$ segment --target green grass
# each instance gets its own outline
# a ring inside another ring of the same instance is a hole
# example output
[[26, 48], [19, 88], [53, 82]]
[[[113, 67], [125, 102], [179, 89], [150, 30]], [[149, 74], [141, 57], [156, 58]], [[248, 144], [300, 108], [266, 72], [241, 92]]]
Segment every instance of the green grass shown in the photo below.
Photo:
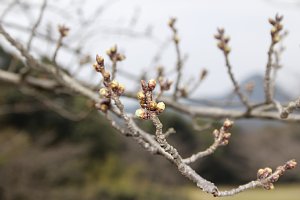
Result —
[[[246, 191], [242, 193], [236, 195], [232, 197], [225, 197], [221, 199], [232, 200], [300, 200], [300, 184], [295, 184], [293, 185], [275, 185], [275, 189], [270, 191], [259, 188], [251, 190]], [[184, 192], [188, 195], [191, 200], [216, 200], [216, 198], [209, 194], [207, 194], [201, 191], [196, 188], [187, 188], [182, 191], [183, 192]], [[221, 187], [221, 189], [225, 189], [230, 187]]]

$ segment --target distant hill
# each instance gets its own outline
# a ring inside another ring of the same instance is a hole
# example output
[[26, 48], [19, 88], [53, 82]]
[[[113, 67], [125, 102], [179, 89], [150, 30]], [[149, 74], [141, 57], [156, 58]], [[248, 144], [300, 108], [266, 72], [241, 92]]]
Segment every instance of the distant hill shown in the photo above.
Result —
[[[240, 84], [242, 92], [246, 95], [248, 94], [245, 88], [245, 86], [249, 83], [253, 83], [254, 85], [253, 92], [248, 96], [250, 101], [254, 103], [256, 103], [263, 102], [265, 98], [264, 85], [264, 77], [258, 74], [253, 74], [241, 82]], [[290, 100], [291, 98], [288, 92], [284, 91], [279, 85], [275, 85], [274, 96], [275, 99], [281, 102], [285, 102]], [[230, 93], [226, 94], [220, 98], [230, 99], [232, 96], [233, 92], [228, 92]], [[234, 98], [232, 98], [233, 102], [239, 101], [239, 100], [236, 94]]]

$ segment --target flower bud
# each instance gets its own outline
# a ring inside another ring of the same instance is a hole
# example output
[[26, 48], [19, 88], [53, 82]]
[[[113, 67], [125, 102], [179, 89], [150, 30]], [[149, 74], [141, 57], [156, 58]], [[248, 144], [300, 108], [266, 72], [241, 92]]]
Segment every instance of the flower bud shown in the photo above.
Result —
[[225, 36], [227, 37], [224, 37], [224, 41], [226, 44], [230, 41], [230, 37], [229, 36]]
[[117, 61], [121, 61], [125, 60], [126, 56], [125, 58], [125, 55], [121, 54], [118, 54], [117, 57]]
[[125, 88], [124, 84], [119, 84], [118, 91], [118, 92], [120, 95], [124, 93], [125, 92]]
[[282, 174], [283, 176], [283, 174], [286, 169], [285, 167], [287, 166], [278, 166], [276, 169], [278, 175], [279, 173], [280, 177]]
[[231, 134], [232, 133], [224, 133], [223, 138], [228, 140], [230, 138]]
[[105, 113], [106, 113], [109, 107], [107, 104], [100, 104], [100, 110]]
[[109, 97], [110, 94], [107, 88], [101, 88], [99, 91], [100, 96], [105, 97]]
[[220, 35], [224, 35], [225, 31], [225, 29], [223, 28], [218, 28], [217, 30]]
[[140, 103], [139, 101], [141, 107], [145, 109], [147, 108], [147, 104], [145, 99], [141, 100], [140, 99]]
[[288, 161], [286, 164], [286, 169], [294, 169], [295, 168], [297, 164], [296, 160], [293, 159], [293, 160]]
[[157, 103], [153, 101], [150, 101], [149, 104], [149, 108], [151, 111], [155, 111], [157, 108]]
[[227, 140], [223, 140], [221, 143], [221, 145], [225, 146], [226, 145], [230, 142]]
[[275, 19], [278, 23], [279, 22], [283, 19], [283, 15], [276, 14]]
[[219, 49], [224, 50], [224, 43], [223, 42], [219, 42], [217, 45]]
[[114, 46], [107, 50], [106, 53], [111, 59], [112, 57], [113, 56], [116, 54], [117, 50], [117, 46], [115, 44]]
[[268, 167], [266, 168], [265, 169], [266, 174], [267, 172], [267, 176], [270, 176], [272, 173], [272, 169]]
[[98, 64], [98, 65], [103, 66], [104, 66], [104, 58], [102, 56], [96, 55], [96, 60]]
[[280, 41], [281, 37], [277, 34], [273, 37], [273, 42], [276, 43], [278, 43]]
[[101, 72], [103, 68], [104, 67], [97, 64], [99, 63], [94, 63], [93, 65], [94, 69], [98, 72]]
[[115, 80], [114, 80], [110, 82], [110, 86], [112, 90], [117, 90], [119, 86], [119, 83]]
[[145, 110], [143, 109], [137, 109], [135, 113], [136, 116], [141, 119], [147, 119], [148, 117], [148, 116]]
[[110, 78], [110, 73], [108, 71], [104, 71], [102, 74], [102, 75], [105, 80], [109, 80]]
[[137, 99], [140, 100], [144, 100], [145, 99], [145, 95], [143, 91], [139, 91], [137, 94]]
[[214, 137], [217, 138], [219, 137], [219, 130], [215, 129], [213, 132]]
[[280, 175], [276, 174], [272, 176], [270, 180], [271, 182], [275, 182], [278, 181], [279, 177], [279, 176]]
[[102, 103], [96, 103], [95, 106], [97, 109], [105, 113], [105, 111], [106, 113], [109, 108], [109, 105], [106, 103], [100, 102]]
[[281, 24], [277, 24], [276, 27], [278, 31], [281, 31], [283, 29], [283, 25]]
[[226, 119], [223, 124], [223, 126], [227, 129], [232, 127], [233, 123], [234, 122], [228, 119]]
[[270, 18], [269, 19], [269, 23], [274, 26], [276, 23], [276, 21], [274, 19]]
[[231, 48], [229, 46], [225, 45], [224, 50], [225, 53], [228, 54], [231, 52]]
[[180, 40], [179, 36], [176, 34], [173, 39], [176, 44], [178, 44]]
[[114, 46], [110, 48], [111, 53], [116, 53], [117, 51], [117, 45], [114, 45]]
[[274, 187], [273, 183], [268, 183], [263, 186], [265, 188], [263, 189], [270, 190], [274, 189]]
[[259, 179], [264, 179], [268, 177], [272, 174], [272, 169], [268, 167], [267, 168], [261, 169], [258, 170], [257, 177]]
[[64, 25], [59, 25], [58, 28], [59, 34], [60, 32], [61, 37], [66, 37], [68, 34], [70, 30], [69, 28]]
[[278, 31], [276, 27], [272, 27], [271, 31], [271, 35], [273, 35]]
[[156, 104], [158, 105], [156, 107], [158, 112], [160, 112], [160, 113], [164, 111], [165, 110], [165, 106], [164, 102], [160, 102]]
[[150, 79], [148, 82], [148, 87], [150, 90], [154, 90], [156, 86], [156, 80], [154, 79]]
[[264, 174], [264, 169], [259, 169], [257, 173], [257, 178], [260, 179], [261, 179], [263, 174]]
[[173, 27], [176, 21], [176, 18], [170, 18], [169, 22], [168, 23], [169, 26], [172, 27]]
[[223, 37], [219, 34], [215, 34], [217, 35], [214, 35], [214, 38], [218, 40], [219, 40]]
[[180, 95], [182, 97], [187, 97], [188, 95], [188, 89], [185, 87], [179, 89]]

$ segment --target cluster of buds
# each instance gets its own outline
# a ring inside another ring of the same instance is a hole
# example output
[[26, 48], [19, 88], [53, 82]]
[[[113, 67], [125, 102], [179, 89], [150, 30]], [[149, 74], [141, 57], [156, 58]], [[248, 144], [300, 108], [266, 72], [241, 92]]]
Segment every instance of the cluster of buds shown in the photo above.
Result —
[[180, 89], [179, 87], [178, 93], [179, 91], [179, 96], [182, 97], [188, 97], [189, 91], [188, 93], [188, 88], [186, 87], [181, 87]]
[[64, 25], [58, 25], [58, 30], [60, 34], [60, 35], [62, 38], [67, 36], [70, 30], [69, 28]]
[[104, 98], [110, 98], [112, 93], [113, 92], [119, 96], [123, 94], [125, 90], [125, 86], [124, 85], [119, 83], [115, 80], [114, 80], [110, 82], [109, 81], [108, 87], [101, 88], [99, 91], [100, 96]]
[[163, 91], [168, 91], [170, 88], [173, 82], [174, 81], [171, 81], [167, 79], [166, 80], [162, 77], [159, 77], [158, 81], [160, 86], [160, 90]]
[[220, 130], [215, 129], [213, 132], [213, 134], [215, 138], [216, 141], [218, 141], [219, 145], [223, 145], [223, 146], [228, 144], [229, 143], [229, 139], [231, 135], [231, 132], [230, 134], [229, 130], [232, 126], [233, 125], [233, 121], [232, 121], [228, 119], [226, 119], [223, 124], [223, 125]]
[[168, 91], [170, 88], [173, 82], [174, 81], [169, 81], [169, 80], [164, 78], [164, 68], [162, 66], [158, 66], [160, 67], [157, 67], [157, 73], [158, 81], [160, 88], [161, 91]]
[[279, 175], [278, 174], [274, 174], [272, 177], [272, 169], [268, 167], [267, 167], [263, 169], [259, 169], [257, 173], [257, 178], [260, 180], [267, 180], [265, 179], [269, 178], [269, 181], [263, 182], [263, 184], [262, 184], [264, 188], [264, 189], [271, 190], [269, 189], [274, 189], [274, 187], [273, 182], [277, 181], [279, 179]]
[[231, 49], [228, 45], [228, 43], [230, 40], [229, 36], [225, 36], [225, 30], [223, 28], [219, 28], [217, 29], [218, 33], [214, 36], [218, 41], [217, 46], [223, 51], [225, 55], [228, 55], [230, 53]]
[[283, 28], [283, 24], [282, 26], [281, 22], [283, 18], [283, 16], [278, 16], [280, 15], [276, 14], [275, 19], [271, 19], [270, 17], [269, 22], [272, 26], [273, 26], [271, 30], [272, 42], [273, 43], [275, 44], [279, 42], [281, 38], [280, 33], [280, 32]]
[[95, 70], [101, 74], [103, 78], [103, 83], [105, 87], [101, 88], [99, 91], [100, 96], [105, 99], [101, 101], [103, 102], [98, 103], [95, 105], [97, 109], [101, 110], [103, 112], [108, 112], [106, 111], [110, 108], [111, 100], [111, 96], [114, 94], [118, 96], [122, 95], [125, 91], [125, 87], [124, 85], [119, 83], [118, 81], [114, 80], [111, 81], [111, 76], [109, 72], [105, 70], [104, 62], [104, 58], [102, 56], [96, 55], [96, 62], [93, 66]]
[[103, 77], [104, 81], [104, 83], [109, 82], [110, 82], [110, 78], [111, 76], [109, 72], [105, 70], [104, 63], [104, 58], [102, 56], [96, 55], [96, 62], [97, 63], [93, 64], [93, 66], [96, 71], [101, 73]]
[[110, 103], [111, 95], [114, 94], [118, 96], [122, 95], [123, 94], [125, 90], [125, 86], [122, 84], [121, 84], [115, 80], [114, 80], [112, 81], [111, 81], [106, 84], [105, 83], [106, 87], [101, 88], [99, 91], [99, 95], [104, 99], [100, 104], [100, 106], [95, 106], [98, 108], [102, 111], [105, 112], [109, 109], [110, 105]]
[[295, 160], [291, 160], [287, 162], [282, 166], [277, 167], [275, 171], [273, 172], [271, 168], [267, 167], [263, 169], [259, 169], [257, 173], [257, 179], [261, 181], [263, 187], [268, 190], [273, 189], [274, 189], [274, 187], [273, 183], [277, 181], [278, 181], [279, 177], [283, 175], [283, 173], [287, 170], [293, 169], [296, 167], [297, 163]]
[[136, 110], [136, 113], [135, 113], [138, 118], [146, 120], [147, 119], [149, 119], [151, 114], [158, 114], [162, 113], [165, 109], [165, 104], [162, 102], [158, 102], [158, 103], [154, 100], [153, 99], [153, 90], [155, 89], [156, 85], [156, 80], [152, 79], [150, 79], [147, 84], [143, 79], [141, 82], [142, 87], [142, 91], [139, 91], [137, 94], [137, 98], [139, 101], [141, 108]]
[[107, 50], [106, 52], [108, 56], [109, 56], [112, 61], [122, 61], [126, 58], [125, 55], [122, 54], [118, 52], [117, 46], [115, 44], [114, 46]]
[[178, 34], [177, 35], [177, 30], [175, 26], [176, 20], [176, 18], [170, 18], [169, 22], [168, 23], [169, 26], [172, 30], [174, 34], [173, 39], [173, 41], [177, 44], [178, 44], [180, 40]]

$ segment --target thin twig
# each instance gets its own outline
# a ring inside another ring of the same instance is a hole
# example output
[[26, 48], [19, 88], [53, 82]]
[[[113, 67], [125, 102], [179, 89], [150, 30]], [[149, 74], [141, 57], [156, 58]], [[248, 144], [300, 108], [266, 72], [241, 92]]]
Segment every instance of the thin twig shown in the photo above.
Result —
[[47, 5], [47, 0], [44, 0], [41, 7], [39, 16], [38, 17], [36, 22], [32, 28], [31, 32], [27, 45], [27, 50], [30, 51], [31, 46], [34, 36], [35, 38], [36, 31], [42, 20], [45, 10], [45, 9]]
[[272, 61], [272, 57], [274, 50], [275, 43], [273, 42], [272, 41], [268, 51], [268, 61], [266, 67], [264, 83], [264, 87], [266, 103], [271, 103], [273, 98], [271, 90], [271, 77]]
[[269, 168], [262, 169], [258, 170], [258, 175], [257, 173], [258, 178], [257, 180], [249, 182], [250, 183], [245, 184], [233, 189], [225, 191], [218, 191], [218, 193], [214, 195], [216, 196], [221, 197], [227, 196], [231, 196], [242, 192], [246, 190], [251, 189], [258, 187], [263, 187], [268, 190], [272, 189], [274, 188], [273, 183], [277, 181], [278, 181], [279, 177], [282, 176], [285, 171], [288, 170], [295, 168], [297, 164], [294, 159], [289, 161], [287, 161], [284, 165], [280, 166], [277, 167], [274, 173], [271, 172], [273, 171]]
[[225, 60], [228, 71], [228, 73], [233, 84], [234, 85], [234, 89], [236, 93], [239, 97], [243, 104], [249, 109], [250, 107], [250, 105], [246, 96], [240, 91], [240, 87], [235, 78], [233, 74], [231, 65], [229, 61], [228, 54], [225, 54]]
[[172, 134], [176, 133], [176, 130], [174, 128], [170, 128], [164, 133], [165, 137], [166, 138], [167, 138]]
[[[166, 139], [165, 135], [162, 131], [163, 125], [157, 116], [162, 109], [163, 111], [165, 107], [163, 101], [156, 104], [153, 100], [152, 91], [155, 87], [156, 83], [154, 80], [148, 82], [148, 88], [152, 89], [150, 94], [149, 90], [146, 94], [147, 100], [145, 103], [141, 102], [140, 105], [142, 106], [146, 105], [150, 114], [145, 117], [149, 117], [155, 127], [155, 139], [153, 135], [146, 132], [137, 127], [133, 120], [124, 110], [124, 106], [119, 97], [124, 92], [124, 88], [119, 83], [110, 80], [110, 74], [99, 65], [104, 63], [104, 60], [97, 56], [97, 61], [98, 65], [94, 66], [96, 70], [99, 70], [102, 74], [104, 78], [103, 82], [106, 89], [103, 94], [111, 101], [115, 103], [116, 106], [111, 105], [104, 111], [105, 113], [109, 109], [114, 112], [114, 109], [117, 109], [116, 117], [120, 117], [126, 129], [120, 127], [116, 127], [122, 132], [128, 132], [130, 136], [142, 143], [145, 149], [153, 149], [154, 152], [161, 155], [175, 165], [180, 173], [189, 179], [204, 191], [217, 196], [225, 196], [230, 195], [258, 186], [268, 187], [272, 182], [277, 180], [284, 170], [290, 169], [296, 165], [296, 161], [290, 161], [270, 175], [259, 179], [258, 182], [253, 182], [228, 191], [219, 191], [217, 187], [211, 182], [203, 178], [193, 170], [190, 166], [183, 162], [181, 156], [175, 147], [169, 144]], [[222, 109], [218, 110], [216, 109], [194, 110], [188, 106], [183, 106], [172, 99], [167, 105], [176, 107], [178, 111], [183, 111], [190, 114], [191, 116], [195, 116], [200, 113], [219, 117], [224, 115], [224, 113], [246, 118], [252, 116], [253, 118], [256, 114], [262, 115], [270, 112], [258, 112], [254, 110], [250, 112], [243, 112], [232, 110], [227, 112]], [[38, 67], [58, 79], [55, 66], [38, 62], [22, 45], [11, 37], [3, 28], [0, 23], [0, 32], [12, 46], [16, 47], [25, 59], [27, 64]], [[98, 103], [100, 100], [93, 90], [85, 86], [62, 71], [59, 75], [59, 79], [64, 80], [61, 82], [57, 81], [61, 85], [86, 97]], [[221, 130], [215, 134], [215, 137], [219, 138], [220, 134], [225, 136], [226, 130]], [[263, 116], [267, 118], [271, 116]], [[120, 88], [123, 88], [121, 92]]]
[[173, 95], [173, 99], [176, 100], [177, 100], [178, 96], [178, 93], [180, 89], [180, 83], [182, 75], [182, 70], [183, 62], [181, 52], [179, 45], [179, 41], [178, 32], [177, 28], [174, 26], [176, 21], [176, 19], [175, 18], [171, 18], [169, 22], [169, 25], [173, 33], [173, 37], [172, 39], [174, 43], [176, 52], [176, 66], [177, 76], [175, 80], [175, 89]]
[[112, 80], [114, 80], [116, 76], [117, 68], [117, 60], [115, 56], [112, 60]]
[[62, 44], [63, 36], [60, 35], [59, 39], [57, 41], [55, 50], [52, 57], [52, 62], [56, 64], [56, 58], [60, 48], [62, 47]]
[[282, 68], [282, 64], [281, 66], [280, 62], [282, 54], [285, 50], [285, 48], [282, 43], [283, 43], [284, 38], [288, 35], [288, 33], [286, 30], [281, 36], [280, 44], [282, 45], [276, 50], [275, 48], [273, 53], [274, 55], [274, 62], [272, 68], [273, 68], [273, 72], [272, 74], [270, 87], [271, 87], [270, 91], [271, 93], [271, 97], [274, 97], [275, 91], [275, 82], [277, 77], [277, 73], [280, 68]]
[[[24, 47], [24, 46], [13, 38], [12, 39], [11, 35], [7, 32], [5, 30], [0, 23], [0, 34], [1, 34], [5, 37], [7, 41], [19, 51], [24, 58], [25, 56], [25, 62], [32, 67], [40, 68], [43, 69], [49, 73], [55, 75], [57, 75], [57, 67], [51, 65], [38, 62]], [[63, 80], [62, 81], [61, 84], [62, 84], [71, 90], [79, 93], [86, 97], [87, 97], [96, 102], [100, 101], [99, 100], [98, 97], [95, 93], [85, 86], [78, 82], [78, 81], [71, 77], [67, 74], [61, 70], [59, 79]]]
[[296, 109], [299, 109], [300, 107], [300, 98], [296, 100], [289, 103], [288, 106], [282, 108], [280, 113], [280, 117], [283, 119], [286, 119], [289, 115], [290, 114]]
[[273, 26], [271, 32], [271, 43], [269, 47], [268, 54], [268, 62], [267, 60], [265, 75], [264, 80], [264, 84], [265, 100], [266, 104], [268, 104], [272, 103], [273, 99], [272, 85], [271, 76], [271, 72], [273, 64], [273, 59], [272, 59], [274, 52], [274, 48], [277, 43], [282, 39], [280, 35], [279, 36], [281, 29], [282, 31], [283, 26], [281, 23], [283, 16], [276, 15], [275, 18], [276, 19], [269, 19], [270, 24]]
[[13, 8], [13, 7], [19, 3], [19, 0], [15, 0], [11, 2], [2, 13], [0, 17], [0, 23], [2, 23], [2, 22], [5, 17]]
[[90, 113], [91, 110], [85, 111], [78, 113], [73, 113], [68, 111], [64, 106], [60, 104], [55, 102], [55, 100], [51, 99], [40, 92], [34, 89], [26, 87], [24, 87], [20, 89], [24, 94], [29, 95], [33, 97], [39, 101], [51, 110], [52, 110], [61, 116], [72, 121], [80, 121], [87, 117]]
[[240, 87], [237, 81], [234, 76], [234, 75], [232, 71], [232, 67], [229, 60], [229, 53], [231, 52], [231, 48], [228, 45], [230, 38], [224, 34], [226, 30], [222, 29], [218, 29], [218, 33], [215, 36], [215, 37], [218, 41], [218, 45], [219, 49], [221, 49], [223, 53], [225, 58], [225, 62], [228, 72], [230, 78], [234, 86], [234, 90], [235, 92], [238, 96], [242, 103], [246, 106], [247, 110], [250, 110], [251, 108], [247, 97], [241, 92]]
[[221, 130], [214, 130], [213, 135], [214, 133], [214, 143], [208, 148], [204, 151], [199, 152], [187, 158], [183, 159], [183, 162], [187, 164], [194, 162], [199, 159], [205, 156], [207, 156], [215, 152], [215, 151], [218, 147], [223, 145], [223, 146], [228, 144], [228, 140], [231, 135], [228, 131], [231, 126], [232, 126], [233, 122], [229, 120], [225, 120], [224, 124], [223, 125], [220, 129]]

